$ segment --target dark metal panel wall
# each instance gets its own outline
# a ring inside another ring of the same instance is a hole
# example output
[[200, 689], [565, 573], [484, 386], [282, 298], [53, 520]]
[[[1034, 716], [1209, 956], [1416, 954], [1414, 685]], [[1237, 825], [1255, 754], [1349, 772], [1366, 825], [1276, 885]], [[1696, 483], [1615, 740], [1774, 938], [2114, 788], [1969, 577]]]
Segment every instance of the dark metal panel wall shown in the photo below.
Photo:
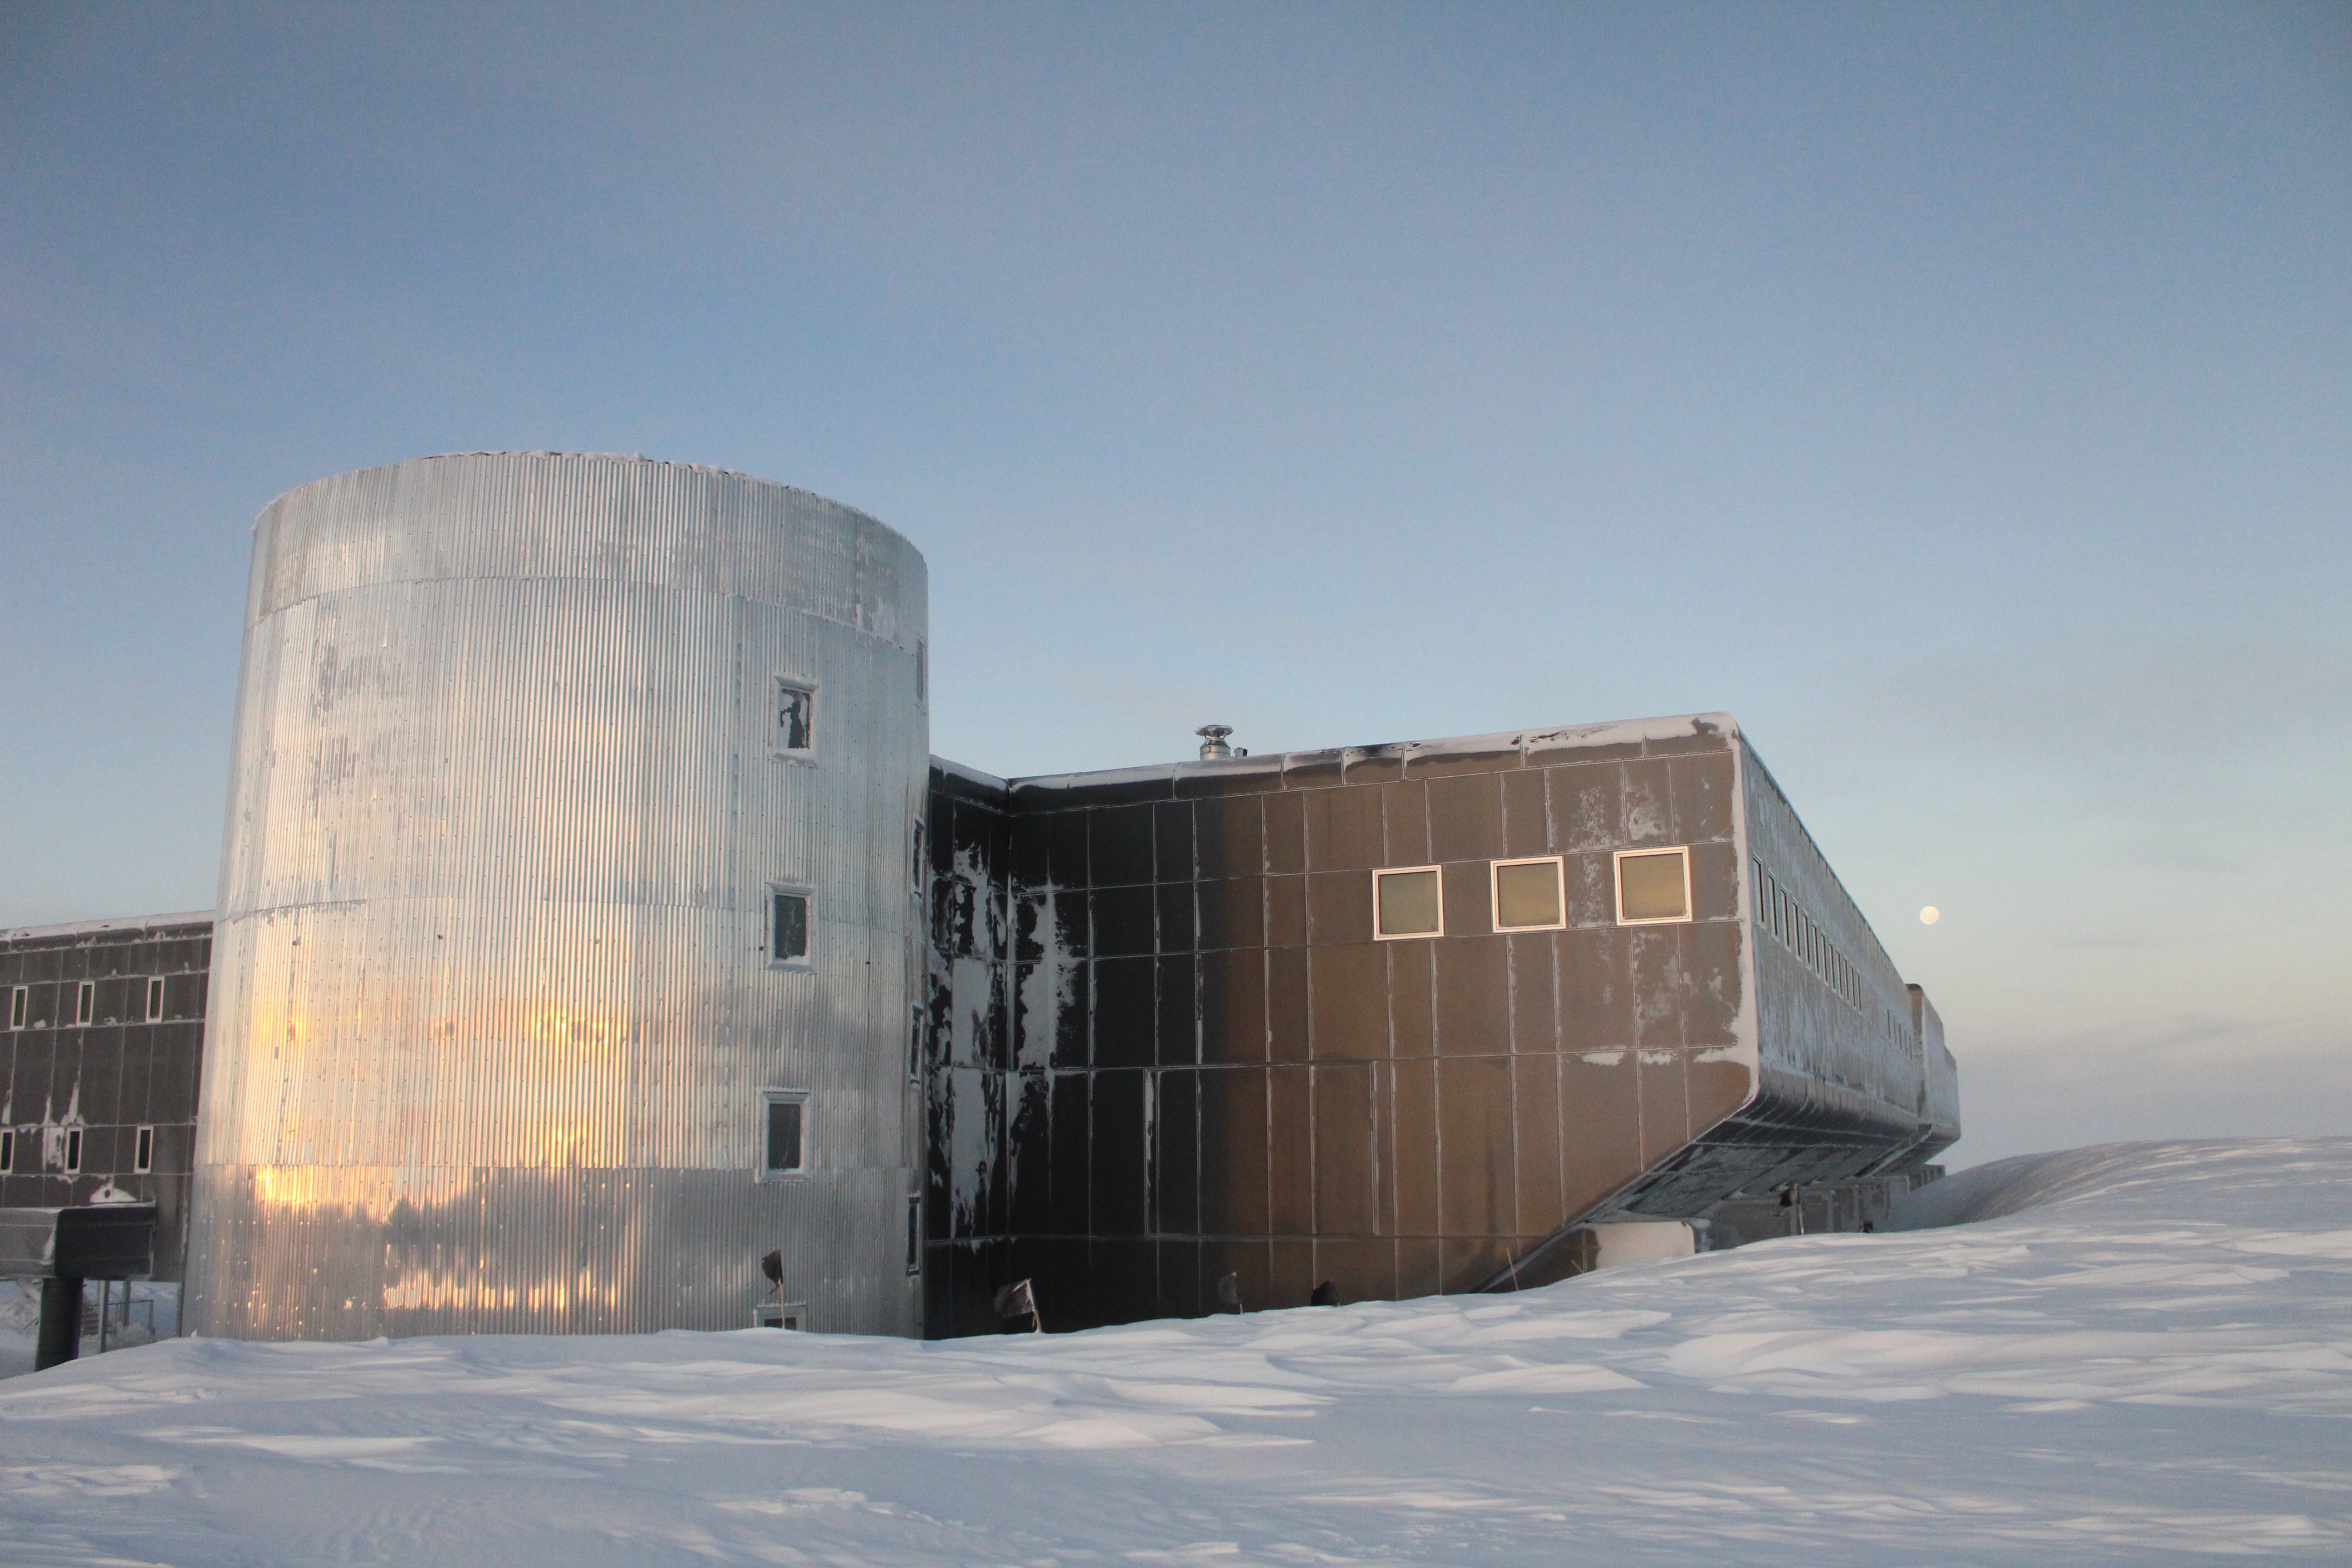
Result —
[[[1320, 1280], [1352, 1300], [1471, 1288], [1615, 1195], [1748, 1099], [1753, 1081], [1741, 913], [1736, 734], [1725, 720], [1676, 720], [1452, 743], [1364, 749], [1014, 783], [987, 795], [934, 771], [935, 872], [955, 887], [934, 905], [953, 911], [997, 889], [1013, 910], [1011, 943], [974, 968], [960, 918], [935, 919], [933, 971], [957, 1015], [977, 1013], [964, 988], [1017, 998], [998, 1068], [934, 1027], [931, 1137], [938, 1151], [968, 1114], [961, 1076], [1005, 1076], [1010, 1149], [984, 1171], [971, 1155], [934, 1156], [933, 1332], [984, 1330], [987, 1288], [1020, 1275], [1037, 1278], [1054, 1327], [1213, 1310], [1214, 1279], [1234, 1271], [1247, 1305], [1301, 1305]], [[1689, 844], [1698, 917], [1686, 925], [1619, 927], [1614, 913], [1615, 849]], [[1493, 858], [1551, 853], [1567, 862], [1568, 930], [1528, 934], [1492, 931], [1487, 873]], [[1373, 941], [1370, 871], [1434, 862], [1444, 866], [1447, 936], [1433, 942]], [[983, 1194], [1007, 1173], [1008, 1227], [982, 1228]], [[1052, 1189], [1043, 1204], [1023, 1191], [1034, 1171]]]
[[[13, 1161], [0, 1175], [0, 1206], [53, 1206], [124, 1198], [157, 1204], [156, 1279], [177, 1280], [184, 1266], [212, 926], [208, 916], [167, 916], [150, 921], [94, 922], [85, 927], [0, 932], [0, 1124], [15, 1131]], [[142, 1125], [153, 1128], [152, 1171], [136, 1170], [136, 1134]], [[162, 1017], [147, 1018], [148, 984], [164, 981]], [[67, 1171], [68, 1132], [82, 1131], [80, 1169]], [[93, 984], [90, 1023], [77, 1024], [79, 986]], [[24, 1026], [7, 1027], [17, 986], [27, 994]]]

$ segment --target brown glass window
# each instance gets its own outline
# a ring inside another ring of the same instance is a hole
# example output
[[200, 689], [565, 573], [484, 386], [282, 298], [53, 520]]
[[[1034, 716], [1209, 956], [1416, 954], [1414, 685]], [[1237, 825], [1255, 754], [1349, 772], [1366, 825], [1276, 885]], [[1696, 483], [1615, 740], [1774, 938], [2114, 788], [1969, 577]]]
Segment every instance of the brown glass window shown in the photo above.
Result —
[[1381, 940], [1436, 937], [1443, 934], [1440, 868], [1433, 866], [1375, 871], [1375, 936]]
[[1618, 851], [1615, 858], [1618, 889], [1618, 921], [1621, 925], [1687, 921], [1691, 918], [1687, 848], [1676, 847], [1660, 850]]
[[1556, 930], [1565, 926], [1563, 860], [1559, 857], [1497, 861], [1492, 867], [1494, 924], [1498, 931]]

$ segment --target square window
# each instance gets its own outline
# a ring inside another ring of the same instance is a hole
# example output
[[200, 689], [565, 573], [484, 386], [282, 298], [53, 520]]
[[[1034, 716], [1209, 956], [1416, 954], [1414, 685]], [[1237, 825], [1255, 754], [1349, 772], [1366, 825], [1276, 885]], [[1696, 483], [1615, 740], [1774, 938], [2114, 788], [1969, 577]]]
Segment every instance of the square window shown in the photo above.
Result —
[[154, 1141], [155, 1129], [152, 1126], [141, 1126], [136, 1129], [135, 1144], [134, 1173], [148, 1173], [153, 1170]]
[[1661, 850], [1620, 850], [1615, 855], [1618, 891], [1618, 921], [1620, 924], [1659, 923], [1687, 921], [1691, 919], [1687, 848], [1678, 847]]
[[1440, 868], [1434, 866], [1375, 871], [1375, 937], [1380, 940], [1435, 937], [1443, 934]]
[[774, 714], [771, 741], [772, 752], [779, 754], [808, 753], [814, 750], [815, 688], [812, 683], [779, 677], [774, 685]]
[[1563, 860], [1556, 857], [1494, 862], [1492, 871], [1495, 928], [1500, 931], [1553, 930], [1565, 928]]
[[94, 1013], [95, 989], [94, 982], [83, 981], [79, 984], [76, 1005], [76, 1025], [86, 1026], [92, 1022]]
[[813, 890], [795, 887], [772, 887], [768, 951], [771, 966], [803, 968], [811, 966]]
[[761, 1173], [763, 1179], [803, 1174], [807, 1169], [806, 1109], [808, 1097], [804, 1091], [769, 1090], [762, 1093], [761, 1137]]
[[146, 989], [146, 1006], [145, 1016], [148, 1021], [157, 1021], [163, 1018], [165, 983], [161, 976], [149, 978]]

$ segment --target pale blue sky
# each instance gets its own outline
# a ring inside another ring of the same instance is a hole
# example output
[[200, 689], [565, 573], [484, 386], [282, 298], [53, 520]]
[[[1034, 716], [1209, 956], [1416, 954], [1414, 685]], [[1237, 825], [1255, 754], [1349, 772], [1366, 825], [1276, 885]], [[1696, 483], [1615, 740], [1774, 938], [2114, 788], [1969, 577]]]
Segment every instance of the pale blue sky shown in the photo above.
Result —
[[779, 478], [875, 512], [922, 547], [933, 571], [935, 750], [1002, 773], [1173, 758], [1210, 719], [1266, 751], [1712, 709], [1738, 714], [1896, 956], [1949, 1021], [1970, 1131], [1957, 1162], [2110, 1137], [2351, 1130], [2352, 844], [2352, 9], [2340, 5], [197, 6], [10, 4], [0, 11], [0, 922], [37, 922], [212, 902], [250, 519], [277, 492], [328, 473], [446, 449], [633, 450]]

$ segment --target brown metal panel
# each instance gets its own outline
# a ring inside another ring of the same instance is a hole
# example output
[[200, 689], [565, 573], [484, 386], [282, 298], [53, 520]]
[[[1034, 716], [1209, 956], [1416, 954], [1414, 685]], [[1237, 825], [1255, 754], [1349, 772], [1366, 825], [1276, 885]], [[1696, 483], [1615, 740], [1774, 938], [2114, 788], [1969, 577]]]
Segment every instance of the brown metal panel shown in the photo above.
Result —
[[1433, 1060], [1398, 1061], [1390, 1068], [1393, 1113], [1389, 1153], [1399, 1235], [1433, 1237], [1441, 1230], [1441, 1180], [1437, 1110], [1437, 1079]]
[[1497, 854], [1503, 842], [1501, 784], [1492, 772], [1463, 777], [1438, 777], [1428, 781], [1433, 859], [1441, 862], [1489, 859]]
[[1262, 1063], [1266, 1059], [1265, 951], [1249, 947], [1203, 954], [1202, 961], [1202, 1054], [1205, 1063]]
[[1306, 904], [1306, 877], [1280, 874], [1265, 878], [1265, 940], [1268, 946], [1289, 947], [1303, 945], [1307, 940]]
[[1520, 1231], [1538, 1236], [1550, 1235], [1567, 1222], [1560, 1156], [1561, 1106], [1557, 1059], [1551, 1056], [1519, 1056], [1511, 1060], [1517, 1173], [1517, 1221]]
[[1564, 1053], [1558, 1060], [1562, 1122], [1560, 1138], [1563, 1204], [1569, 1213], [1581, 1213], [1616, 1191], [1643, 1170], [1640, 1133], [1640, 1088], [1637, 1065], [1630, 1048], [1620, 1048]]
[[1587, 763], [1545, 769], [1553, 844], [1564, 850], [1595, 850], [1622, 846], [1621, 768], [1613, 763]]
[[1268, 1057], [1275, 1061], [1305, 1061], [1311, 1054], [1307, 950], [1301, 947], [1267, 949], [1266, 991], [1268, 1026]]
[[1737, 1044], [1743, 985], [1741, 957], [1742, 928], [1735, 922], [1718, 921], [1668, 927], [1678, 933], [1679, 958], [1676, 1007], [1682, 1017], [1682, 1043], [1697, 1047], [1727, 1048]]
[[1449, 862], [1442, 867], [1441, 886], [1444, 931], [1448, 939], [1475, 937], [1492, 933], [1493, 914], [1490, 862], [1484, 860]]
[[1447, 1236], [1441, 1241], [1441, 1271], [1444, 1281], [1443, 1289], [1452, 1294], [1472, 1291], [1504, 1268], [1516, 1251], [1512, 1237], [1475, 1236], [1465, 1237]]
[[1407, 767], [1409, 775], [1428, 779], [1466, 775], [1487, 775], [1521, 767], [1521, 756], [1516, 740], [1497, 736], [1496, 744], [1486, 747], [1468, 747], [1457, 742], [1426, 749], [1416, 748], [1409, 756]]
[[1262, 1310], [1275, 1304], [1272, 1290], [1272, 1247], [1263, 1234], [1243, 1238], [1214, 1239], [1204, 1242], [1200, 1249], [1201, 1297], [1204, 1311], [1216, 1313], [1234, 1310], [1220, 1300], [1215, 1287], [1226, 1274], [1235, 1275], [1241, 1310]]
[[1372, 942], [1372, 877], [1369, 870], [1318, 871], [1307, 877], [1307, 941], [1318, 945]]
[[1431, 863], [1427, 794], [1426, 785], [1414, 781], [1381, 786], [1378, 793], [1381, 802], [1384, 844], [1384, 866], [1414, 866]]
[[1695, 844], [1691, 851], [1692, 914], [1696, 921], [1733, 921], [1738, 918], [1741, 879], [1746, 874], [1745, 861], [1736, 843], [1727, 842]]
[[1267, 1233], [1268, 1183], [1265, 1073], [1262, 1068], [1204, 1069], [1200, 1077], [1201, 1225], [1205, 1235], [1262, 1237]]
[[1436, 942], [1404, 941], [1379, 944], [1387, 954], [1391, 1055], [1404, 1058], [1433, 1056], [1435, 1045], [1433, 958]]
[[1622, 764], [1622, 840], [1630, 845], [1672, 842], [1672, 815], [1669, 789], [1669, 763], [1663, 760], [1647, 760]]
[[1442, 1176], [1442, 1229], [1447, 1237], [1506, 1237], [1515, 1233], [1516, 1191], [1510, 1058], [1490, 1056], [1441, 1058], [1437, 1061]]
[[1304, 796], [1303, 806], [1308, 869], [1319, 872], [1367, 870], [1383, 863], [1383, 831], [1379, 792], [1368, 786], [1311, 791]]
[[1683, 1045], [1683, 1016], [1677, 1005], [1685, 988], [1685, 978], [1681, 963], [1683, 925], [1629, 928], [1623, 933], [1628, 956], [1633, 1010], [1633, 1043], [1645, 1049], [1667, 1048]]
[[1741, 1109], [1748, 1100], [1754, 1079], [1754, 1070], [1744, 1061], [1719, 1058], [1708, 1060], [1704, 1054], [1695, 1054], [1686, 1068], [1691, 1121], [1694, 1127], [1702, 1132]]
[[1731, 839], [1734, 835], [1734, 757], [1728, 750], [1717, 753], [1676, 757], [1668, 765], [1671, 816], [1669, 837], [1673, 842], [1694, 844]]
[[1308, 1237], [1276, 1237], [1269, 1248], [1271, 1264], [1268, 1304], [1276, 1308], [1296, 1308], [1307, 1306], [1316, 1282], [1314, 1241]]
[[1320, 946], [1308, 949], [1313, 1053], [1316, 1058], [1370, 1060], [1389, 1054], [1387, 944], [1360, 942], [1345, 946]]
[[1307, 868], [1303, 805], [1299, 794], [1288, 792], [1263, 796], [1265, 868], [1270, 873], [1303, 873]]
[[1260, 796], [1252, 795], [1200, 801], [1196, 807], [1196, 847], [1201, 875], [1205, 878], [1257, 878], [1265, 869], [1263, 815]]
[[1577, 929], [1612, 928], [1616, 925], [1616, 895], [1613, 858], [1610, 853], [1591, 852], [1564, 856], [1563, 873], [1565, 905], [1564, 915], [1569, 927]]
[[1198, 909], [1200, 923], [1199, 944], [1202, 949], [1253, 948], [1265, 945], [1265, 880], [1255, 876], [1245, 879], [1199, 883]]
[[1633, 1017], [1631, 987], [1627, 981], [1624, 951], [1626, 932], [1613, 927], [1596, 930], [1563, 931], [1553, 936], [1561, 1049], [1571, 1050], [1622, 1047], [1633, 1043]]
[[1327, 1281], [1335, 1287], [1339, 1304], [1391, 1300], [1397, 1297], [1397, 1243], [1386, 1238], [1352, 1237], [1339, 1239], [1318, 1238], [1314, 1247], [1313, 1271], [1319, 1282]]
[[1274, 1235], [1306, 1235], [1313, 1230], [1314, 1129], [1309, 1069], [1305, 1067], [1274, 1067], [1267, 1069], [1268, 1100], [1268, 1160], [1271, 1229]]
[[1500, 775], [1503, 798], [1503, 828], [1500, 856], [1509, 858], [1529, 857], [1549, 853], [1551, 837], [1546, 783], [1548, 770], [1521, 770]]
[[1501, 938], [1507, 948], [1511, 1007], [1510, 1047], [1516, 1053], [1549, 1053], [1559, 1049], [1560, 1036], [1554, 972], [1555, 932], [1531, 932]]
[[1510, 1037], [1507, 951], [1505, 942], [1492, 938], [1447, 939], [1434, 942], [1436, 1042], [1439, 1055], [1448, 1057], [1507, 1053]]
[[1437, 1294], [1444, 1289], [1441, 1244], [1433, 1237], [1403, 1237], [1396, 1242], [1397, 1295], [1399, 1299], [1410, 1299]]
[[1378, 1174], [1373, 1141], [1372, 1067], [1368, 1065], [1318, 1066], [1312, 1069], [1312, 1110], [1314, 1156], [1313, 1229], [1318, 1236], [1369, 1236], [1377, 1230], [1375, 1191]]
[[1659, 1160], [1688, 1142], [1693, 1135], [1685, 1068], [1689, 1053], [1680, 1050], [1638, 1050], [1635, 1054], [1640, 1084], [1643, 1154], [1645, 1163]]

